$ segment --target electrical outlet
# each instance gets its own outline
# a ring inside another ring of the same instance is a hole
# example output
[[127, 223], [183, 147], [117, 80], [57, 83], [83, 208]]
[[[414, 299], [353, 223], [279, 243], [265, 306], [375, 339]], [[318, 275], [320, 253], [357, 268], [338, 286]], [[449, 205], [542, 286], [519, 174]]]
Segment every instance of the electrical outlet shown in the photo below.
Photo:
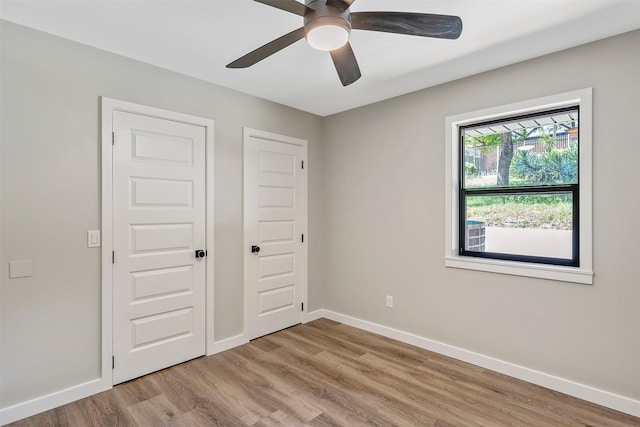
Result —
[[393, 296], [387, 295], [386, 298], [386, 307], [388, 308], [392, 308], [393, 306]]

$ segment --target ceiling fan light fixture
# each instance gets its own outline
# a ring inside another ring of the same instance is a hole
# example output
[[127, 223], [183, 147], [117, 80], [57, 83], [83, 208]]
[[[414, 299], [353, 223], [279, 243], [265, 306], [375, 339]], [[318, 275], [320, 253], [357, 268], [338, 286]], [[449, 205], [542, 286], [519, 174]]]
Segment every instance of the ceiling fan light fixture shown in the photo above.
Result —
[[226, 68], [247, 68], [271, 56], [304, 38], [312, 48], [323, 51], [328, 51], [343, 86], [349, 86], [361, 77], [359, 66], [349, 41], [351, 29], [393, 33], [415, 36], [449, 39], [458, 39], [462, 30], [462, 20], [459, 16], [405, 12], [385, 11], [351, 12], [350, 8], [355, 0], [253, 0], [259, 3], [303, 17], [303, 26], [269, 42], [228, 64]]
[[343, 46], [348, 42], [350, 34], [350, 27], [347, 22], [339, 18], [329, 17], [323, 17], [310, 22], [306, 25], [305, 29], [307, 42], [312, 48], [323, 51], [331, 51], [339, 48]]

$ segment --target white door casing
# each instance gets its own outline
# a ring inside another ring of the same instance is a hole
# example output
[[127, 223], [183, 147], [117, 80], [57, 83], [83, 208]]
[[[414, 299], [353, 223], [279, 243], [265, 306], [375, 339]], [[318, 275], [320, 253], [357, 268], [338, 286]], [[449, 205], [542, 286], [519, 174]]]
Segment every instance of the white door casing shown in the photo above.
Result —
[[[103, 256], [103, 358], [102, 369], [103, 383], [108, 386], [209, 353], [213, 341], [213, 122], [205, 119], [103, 98]], [[113, 145], [109, 154], [104, 140], [109, 124], [112, 129]], [[196, 259], [195, 249], [207, 250], [209, 256]], [[115, 367], [110, 375], [112, 359], [113, 354]]]
[[[306, 299], [307, 285], [307, 180], [306, 171], [307, 141], [246, 128], [244, 133], [244, 254], [245, 310], [245, 335], [249, 340], [300, 323], [304, 312], [303, 303]], [[259, 252], [252, 252], [252, 246], [260, 247]]]

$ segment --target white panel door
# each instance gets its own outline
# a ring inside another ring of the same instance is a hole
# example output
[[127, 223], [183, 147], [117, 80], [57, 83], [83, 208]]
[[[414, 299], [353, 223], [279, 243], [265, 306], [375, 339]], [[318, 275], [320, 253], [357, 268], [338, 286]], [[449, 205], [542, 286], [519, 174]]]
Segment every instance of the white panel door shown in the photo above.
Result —
[[196, 258], [196, 250], [205, 249], [205, 127], [120, 111], [113, 111], [114, 144], [113, 149], [113, 346], [114, 358], [113, 383], [116, 384], [203, 355], [205, 351], [205, 258]]
[[244, 205], [245, 227], [245, 330], [250, 340], [300, 323], [302, 318], [303, 291], [306, 287], [306, 248], [303, 238], [307, 225], [307, 182], [303, 163], [306, 159], [306, 141], [245, 129], [244, 146]]

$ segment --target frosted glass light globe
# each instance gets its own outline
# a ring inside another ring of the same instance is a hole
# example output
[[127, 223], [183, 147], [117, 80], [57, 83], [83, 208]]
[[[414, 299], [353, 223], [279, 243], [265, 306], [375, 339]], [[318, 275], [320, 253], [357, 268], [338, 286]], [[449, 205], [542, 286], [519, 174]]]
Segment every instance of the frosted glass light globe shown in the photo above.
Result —
[[346, 44], [349, 39], [350, 34], [347, 28], [337, 25], [320, 25], [311, 29], [306, 35], [307, 42], [313, 48], [324, 51], [329, 51], [337, 49]]

